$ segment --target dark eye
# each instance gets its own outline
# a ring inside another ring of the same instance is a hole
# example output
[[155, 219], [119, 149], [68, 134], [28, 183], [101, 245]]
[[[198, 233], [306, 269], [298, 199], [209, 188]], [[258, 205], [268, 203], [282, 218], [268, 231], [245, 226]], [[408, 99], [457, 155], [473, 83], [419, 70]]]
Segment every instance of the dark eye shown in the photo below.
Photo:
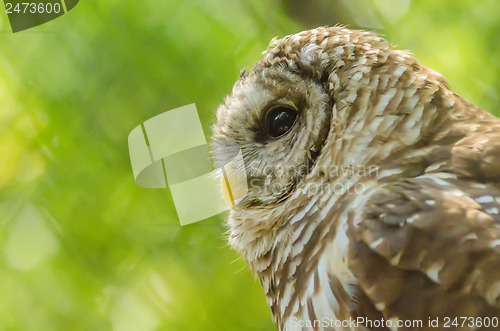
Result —
[[277, 106], [272, 108], [267, 112], [265, 120], [266, 130], [270, 137], [277, 138], [287, 133], [291, 129], [295, 122], [297, 117], [297, 111], [291, 107], [285, 106]]

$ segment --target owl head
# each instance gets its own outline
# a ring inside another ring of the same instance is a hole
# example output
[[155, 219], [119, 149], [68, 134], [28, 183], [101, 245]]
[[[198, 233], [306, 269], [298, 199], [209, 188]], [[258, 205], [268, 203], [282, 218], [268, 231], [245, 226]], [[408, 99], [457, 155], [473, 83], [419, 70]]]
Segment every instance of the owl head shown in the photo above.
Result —
[[259, 240], [264, 244], [277, 239], [265, 235], [274, 233], [274, 229], [285, 226], [314, 199], [321, 199], [319, 192], [333, 182], [348, 181], [351, 175], [342, 170], [351, 167], [380, 165], [391, 155], [430, 137], [434, 128], [439, 125], [439, 116], [432, 110], [442, 106], [445, 95], [451, 93], [446, 88], [446, 81], [441, 75], [421, 65], [406, 52], [396, 50], [385, 40], [371, 32], [352, 30], [341, 27], [330, 27], [306, 31], [277, 40], [272, 40], [262, 59], [247, 72], [242, 72], [232, 91], [217, 111], [217, 122], [213, 128], [213, 138], [217, 146], [213, 151], [218, 165], [226, 164], [234, 154], [228, 146], [237, 146], [242, 152], [249, 191], [238, 203], [230, 218], [232, 244], [244, 249], [248, 242]]

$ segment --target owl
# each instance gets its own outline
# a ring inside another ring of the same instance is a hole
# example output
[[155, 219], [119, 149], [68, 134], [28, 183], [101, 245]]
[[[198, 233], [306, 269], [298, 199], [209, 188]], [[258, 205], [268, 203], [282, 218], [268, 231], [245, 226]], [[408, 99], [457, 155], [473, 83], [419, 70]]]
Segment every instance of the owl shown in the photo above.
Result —
[[[450, 89], [443, 75], [422, 65], [407, 52], [399, 50], [374, 33], [338, 27], [319, 28], [272, 40], [261, 61], [241, 74], [232, 91], [217, 111], [217, 121], [213, 128], [214, 158], [219, 165], [230, 162], [236, 148], [241, 152], [244, 166], [234, 170], [238, 178], [245, 178], [246, 194], [231, 198], [235, 206], [228, 219], [229, 244], [244, 257], [262, 285], [278, 330], [421, 330], [443, 328], [468, 330], [499, 326], [500, 312], [500, 120], [464, 99]], [[241, 182], [233, 179], [230, 188], [236, 191]], [[223, 184], [232, 180], [222, 176]]]

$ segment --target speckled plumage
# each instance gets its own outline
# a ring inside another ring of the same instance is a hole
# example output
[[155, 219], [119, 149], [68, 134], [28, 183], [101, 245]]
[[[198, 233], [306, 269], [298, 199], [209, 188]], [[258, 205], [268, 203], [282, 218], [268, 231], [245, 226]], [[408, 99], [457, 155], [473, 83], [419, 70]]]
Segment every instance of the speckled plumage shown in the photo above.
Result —
[[[471, 317], [500, 316], [500, 120], [463, 99], [448, 88], [446, 80], [438, 73], [423, 66], [406, 52], [394, 49], [388, 42], [373, 33], [335, 27], [310, 30], [272, 41], [262, 60], [249, 71], [242, 73], [231, 94], [217, 112], [218, 122], [214, 127], [214, 140], [221, 142], [236, 142], [243, 152], [250, 190], [229, 217], [230, 245], [243, 255], [262, 283], [277, 326], [280, 330], [325, 329], [339, 321], [363, 317], [373, 320], [422, 320], [426, 330], [428, 319], [461, 316]], [[291, 131], [278, 139], [268, 139], [261, 132], [262, 118], [269, 107], [277, 104], [291, 105], [298, 110], [298, 118]], [[228, 157], [222, 148], [214, 153], [219, 162], [224, 163]], [[310, 324], [329, 319], [329, 324]], [[359, 325], [355, 329], [378, 329]]]

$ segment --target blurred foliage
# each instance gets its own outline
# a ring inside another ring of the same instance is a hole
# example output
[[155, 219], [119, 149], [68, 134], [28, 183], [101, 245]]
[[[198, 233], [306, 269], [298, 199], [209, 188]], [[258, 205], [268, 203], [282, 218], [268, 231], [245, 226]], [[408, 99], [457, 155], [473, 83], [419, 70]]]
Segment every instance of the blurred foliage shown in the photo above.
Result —
[[256, 62], [272, 37], [286, 35], [319, 25], [347, 24], [351, 27], [375, 29], [400, 48], [411, 50], [424, 64], [444, 74], [458, 93], [487, 110], [497, 112], [500, 83], [498, 60], [500, 53], [500, 2], [493, 0], [474, 1], [348, 0], [275, 1], [253, 0], [90, 1], [85, 0], [68, 14], [37, 28], [12, 35], [5, 12], [0, 16], [0, 330], [270, 330], [274, 327], [262, 290], [241, 259], [226, 246], [224, 215], [180, 228], [169, 191], [145, 189], [135, 185], [131, 171], [127, 145], [127, 134], [141, 122], [164, 111], [196, 102], [208, 139], [216, 106], [230, 90], [241, 69]]

